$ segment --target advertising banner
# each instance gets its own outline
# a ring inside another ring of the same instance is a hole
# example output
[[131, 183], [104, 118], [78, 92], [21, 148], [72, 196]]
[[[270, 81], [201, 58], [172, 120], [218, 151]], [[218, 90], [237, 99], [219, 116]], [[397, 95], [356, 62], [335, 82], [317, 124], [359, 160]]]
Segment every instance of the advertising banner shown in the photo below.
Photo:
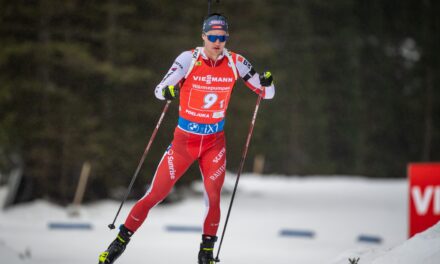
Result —
[[416, 234], [425, 230], [440, 221], [440, 163], [412, 163], [408, 165], [409, 195], [409, 236], [411, 237]]

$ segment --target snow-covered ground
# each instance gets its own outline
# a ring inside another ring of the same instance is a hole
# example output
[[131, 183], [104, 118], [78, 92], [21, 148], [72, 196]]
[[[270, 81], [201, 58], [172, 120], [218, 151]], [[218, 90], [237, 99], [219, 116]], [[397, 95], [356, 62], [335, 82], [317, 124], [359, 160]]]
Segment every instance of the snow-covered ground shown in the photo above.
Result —
[[[355, 259], [359, 258], [359, 264], [369, 263], [374, 264], [438, 264], [440, 261], [440, 222], [436, 224], [436, 225], [406, 241], [400, 245], [390, 249], [370, 249], [366, 248], [354, 250], [350, 250], [340, 255], [337, 260], [332, 264], [346, 264], [348, 259]], [[358, 256], [355, 258], [352, 256]]]
[[[264, 177], [256, 175], [243, 175], [240, 181], [239, 189], [220, 256], [221, 263], [234, 264], [248, 263], [307, 264], [349, 264], [348, 258], [360, 257], [359, 264], [379, 264], [440, 263], [440, 226], [432, 229], [429, 234], [422, 234], [407, 242], [407, 218], [408, 188], [405, 180], [371, 180], [358, 177], [310, 177], [306, 178], [292, 177]], [[118, 201], [102, 201], [82, 207], [78, 218], [69, 217], [66, 209], [43, 201], [37, 201], [0, 212], [0, 263], [63, 264], [97, 263], [98, 256], [116, 236], [116, 231], [109, 231], [107, 226], [112, 220], [119, 205]], [[134, 236], [118, 264], [147, 263], [158, 264], [181, 263], [195, 263], [200, 240], [200, 232], [170, 232], [165, 228], [171, 226], [200, 228], [205, 211], [203, 197], [191, 195], [181, 202], [159, 206], [153, 209], [145, 223]], [[49, 229], [51, 223], [67, 223], [90, 224], [92, 229]], [[417, 252], [411, 255], [428, 255], [427, 261], [410, 260], [400, 263], [397, 257], [408, 252]], [[312, 236], [280, 236], [282, 230], [304, 233]], [[123, 221], [134, 201], [124, 206], [117, 224]], [[229, 203], [230, 193], [223, 194], [223, 221]], [[224, 190], [230, 189], [235, 180], [235, 175], [228, 174]], [[360, 236], [379, 239], [380, 243], [359, 241]]]

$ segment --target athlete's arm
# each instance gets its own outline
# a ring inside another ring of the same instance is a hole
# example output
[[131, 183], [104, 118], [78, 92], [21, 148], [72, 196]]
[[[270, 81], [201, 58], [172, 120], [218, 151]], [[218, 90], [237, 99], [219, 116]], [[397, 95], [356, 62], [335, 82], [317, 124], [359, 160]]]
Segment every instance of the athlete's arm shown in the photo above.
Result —
[[269, 86], [265, 87], [261, 85], [259, 75], [255, 70], [249, 61], [241, 55], [237, 54], [236, 65], [237, 70], [240, 77], [244, 80], [246, 85], [252, 90], [256, 93], [262, 95], [264, 99], [272, 99], [275, 94], [275, 88], [273, 83]]
[[185, 51], [178, 56], [167, 73], [159, 84], [155, 87], [155, 96], [161, 100], [165, 100], [165, 99], [162, 93], [163, 88], [170, 85], [174, 86], [178, 84], [185, 76], [190, 66], [192, 57], [192, 51]]

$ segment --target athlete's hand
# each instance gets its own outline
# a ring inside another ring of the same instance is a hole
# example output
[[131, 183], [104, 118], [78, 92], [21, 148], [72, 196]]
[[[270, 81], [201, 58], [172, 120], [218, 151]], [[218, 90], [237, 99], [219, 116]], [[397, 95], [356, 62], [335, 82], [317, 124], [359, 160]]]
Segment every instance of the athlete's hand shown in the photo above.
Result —
[[179, 96], [179, 89], [177, 87], [170, 85], [168, 86], [167, 86], [162, 89], [162, 93], [163, 97], [167, 100], [173, 100]]
[[267, 71], [269, 72], [264, 72], [259, 76], [260, 82], [261, 85], [265, 87], [271, 86], [273, 83], [273, 78], [271, 72]]

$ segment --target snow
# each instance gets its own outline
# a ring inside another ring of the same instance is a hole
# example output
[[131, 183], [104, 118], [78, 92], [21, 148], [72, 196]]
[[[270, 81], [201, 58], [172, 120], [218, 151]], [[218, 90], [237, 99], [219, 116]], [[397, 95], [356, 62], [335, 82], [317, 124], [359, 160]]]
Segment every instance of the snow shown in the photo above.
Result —
[[[408, 197], [406, 180], [373, 180], [355, 176], [309, 177], [305, 178], [297, 177], [266, 176], [243, 174], [220, 255], [221, 263], [236, 264], [246, 262], [252, 263], [303, 264], [348, 264], [348, 258], [360, 257], [359, 264], [379, 264], [440, 263], [440, 225], [407, 241], [407, 209]], [[116, 236], [116, 230], [109, 231], [107, 226], [113, 219], [119, 205], [118, 201], [101, 201], [81, 207], [77, 217], [69, 216], [68, 209], [41, 200], [0, 211], [0, 263], [59, 264], [97, 263], [98, 256]], [[160, 205], [151, 211], [148, 219], [133, 237], [125, 252], [116, 263], [120, 264], [142, 263], [164, 264], [175, 263], [195, 263], [200, 240], [200, 232], [169, 232], [166, 227], [173, 226], [199, 230], [205, 213], [203, 197], [199, 195], [188, 195], [183, 201], [172, 204]], [[228, 173], [222, 201], [223, 221], [226, 214], [235, 175]], [[50, 229], [48, 225], [53, 223], [91, 225], [92, 229]], [[313, 236], [294, 237], [280, 235], [282, 231], [311, 232]], [[117, 223], [121, 224], [135, 201], [125, 203]], [[357, 241], [360, 235], [380, 238], [381, 243], [372, 243]], [[202, 191], [201, 183], [193, 185], [195, 190]]]
[[340, 255], [339, 260], [334, 262], [333, 264], [347, 264], [347, 259], [360, 258], [359, 264], [391, 264], [389, 263], [410, 264], [420, 263], [427, 264], [438, 264], [440, 260], [440, 222], [434, 226], [423, 232], [416, 235], [412, 238], [400, 245], [390, 249], [383, 249], [379, 250], [371, 249], [361, 249], [348, 251]]

